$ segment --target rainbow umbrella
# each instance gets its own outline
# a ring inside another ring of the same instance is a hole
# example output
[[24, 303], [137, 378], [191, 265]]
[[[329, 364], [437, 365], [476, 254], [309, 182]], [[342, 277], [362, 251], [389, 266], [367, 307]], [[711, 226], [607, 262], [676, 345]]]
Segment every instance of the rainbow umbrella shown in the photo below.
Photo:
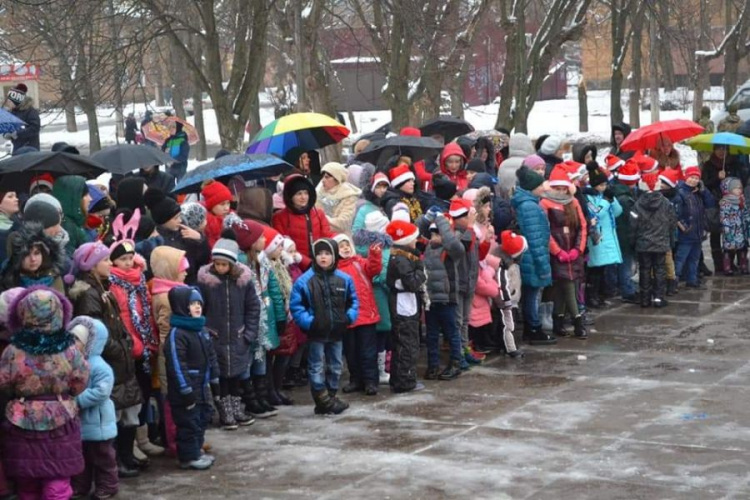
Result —
[[295, 113], [280, 118], [272, 122], [261, 130], [253, 139], [246, 151], [247, 154], [260, 153], [273, 154], [280, 157], [285, 157], [291, 150], [306, 151], [314, 150], [340, 142], [350, 134], [349, 129], [331, 117], [316, 113]]

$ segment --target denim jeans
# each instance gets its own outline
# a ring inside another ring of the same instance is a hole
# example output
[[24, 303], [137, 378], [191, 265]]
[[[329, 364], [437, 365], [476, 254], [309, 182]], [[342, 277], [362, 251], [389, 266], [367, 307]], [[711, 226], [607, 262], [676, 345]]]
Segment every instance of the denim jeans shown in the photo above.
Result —
[[622, 297], [628, 297], [635, 294], [635, 286], [632, 279], [633, 271], [633, 266], [635, 259], [634, 255], [627, 253], [622, 253], [623, 262], [618, 267], [619, 278], [618, 276], [620, 293]]
[[336, 391], [339, 387], [339, 381], [342, 371], [342, 355], [343, 345], [342, 341], [330, 342], [309, 341], [308, 364], [308, 374], [312, 392], [316, 393], [326, 389], [330, 391]]
[[686, 282], [691, 285], [696, 285], [699, 283], [698, 274], [698, 269], [700, 261], [701, 251], [701, 241], [696, 242], [678, 242], [675, 255], [675, 271], [677, 279], [679, 280], [686, 276]]
[[541, 328], [541, 321], [539, 315], [539, 307], [542, 288], [534, 287], [523, 285], [522, 288], [522, 305], [524, 320], [527, 326], [533, 328]]
[[458, 294], [458, 302], [456, 310], [456, 322], [460, 337], [462, 347], [467, 348], [469, 345], [468, 326], [470, 313], [471, 311], [474, 294], [473, 292], [465, 294]]
[[[264, 355], [262, 359], [257, 359], [254, 353], [250, 352], [252, 357], [248, 370], [251, 376], [255, 377], [262, 376], [266, 375], [266, 356]], [[241, 378], [245, 379], [249, 377], [243, 375]]]
[[450, 304], [441, 303], [437, 304], [432, 304], [430, 310], [426, 312], [427, 334], [428, 367], [439, 367], [439, 342], [440, 332], [442, 328], [445, 339], [450, 343], [451, 361], [460, 361], [462, 358], [461, 339], [457, 325], [456, 310], [457, 304]]
[[362, 325], [348, 330], [344, 336], [343, 346], [351, 383], [358, 385], [369, 384], [377, 385], [379, 381], [379, 375], [377, 363], [377, 339], [376, 324]]

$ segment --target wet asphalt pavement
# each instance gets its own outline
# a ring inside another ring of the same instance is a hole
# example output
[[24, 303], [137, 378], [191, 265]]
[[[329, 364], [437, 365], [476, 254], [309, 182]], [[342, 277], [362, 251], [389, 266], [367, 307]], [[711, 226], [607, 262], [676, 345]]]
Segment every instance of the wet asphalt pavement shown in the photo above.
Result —
[[339, 417], [314, 417], [309, 392], [304, 388], [290, 392], [300, 405], [281, 409], [279, 416], [233, 432], [212, 429], [206, 434], [217, 460], [211, 471], [178, 471], [172, 458], [155, 459], [150, 471], [136, 479], [122, 481], [120, 498], [387, 499], [679, 499], [750, 498], [750, 313], [750, 277], [707, 279], [707, 291], [681, 291], [666, 309], [647, 309], [618, 303], [598, 314], [588, 340], [561, 339], [556, 347], [525, 347], [527, 356], [519, 361], [496, 355], [453, 382], [427, 382], [425, 391], [395, 396], [381, 386], [381, 395], [345, 397], [352, 407]]

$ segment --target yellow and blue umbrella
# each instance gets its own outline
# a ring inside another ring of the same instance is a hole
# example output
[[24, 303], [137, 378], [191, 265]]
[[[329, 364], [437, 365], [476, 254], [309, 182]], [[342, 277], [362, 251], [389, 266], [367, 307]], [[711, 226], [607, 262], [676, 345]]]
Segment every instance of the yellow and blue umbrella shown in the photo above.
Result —
[[729, 132], [720, 132], [711, 134], [702, 134], [694, 137], [686, 141], [686, 144], [696, 151], [711, 152], [715, 146], [728, 146], [730, 154], [746, 154], [750, 153], [750, 139], [738, 134]]
[[272, 122], [261, 130], [253, 139], [245, 153], [264, 153], [284, 157], [292, 150], [303, 151], [314, 150], [340, 142], [350, 134], [349, 129], [331, 117], [317, 113], [295, 113], [280, 118]]

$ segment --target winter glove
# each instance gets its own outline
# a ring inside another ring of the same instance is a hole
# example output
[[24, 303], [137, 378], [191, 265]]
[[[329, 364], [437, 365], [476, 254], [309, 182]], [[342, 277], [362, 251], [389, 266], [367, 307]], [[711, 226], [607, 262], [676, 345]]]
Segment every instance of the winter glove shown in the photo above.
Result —
[[611, 202], [613, 201], [615, 197], [614, 194], [613, 190], [609, 187], [607, 187], [604, 192], [603, 194], [604, 198]]
[[427, 212], [424, 216], [426, 220], [430, 222], [434, 222], [438, 214], [442, 212], [439, 207], [433, 205], [429, 208]]
[[564, 250], [560, 250], [560, 251], [556, 256], [558, 260], [562, 263], [566, 263], [570, 262], [570, 256], [568, 252]]
[[570, 259], [569, 262], [573, 262], [577, 260], [580, 255], [580, 253], [578, 249], [574, 248], [575, 249], [570, 250], [568, 254]]

